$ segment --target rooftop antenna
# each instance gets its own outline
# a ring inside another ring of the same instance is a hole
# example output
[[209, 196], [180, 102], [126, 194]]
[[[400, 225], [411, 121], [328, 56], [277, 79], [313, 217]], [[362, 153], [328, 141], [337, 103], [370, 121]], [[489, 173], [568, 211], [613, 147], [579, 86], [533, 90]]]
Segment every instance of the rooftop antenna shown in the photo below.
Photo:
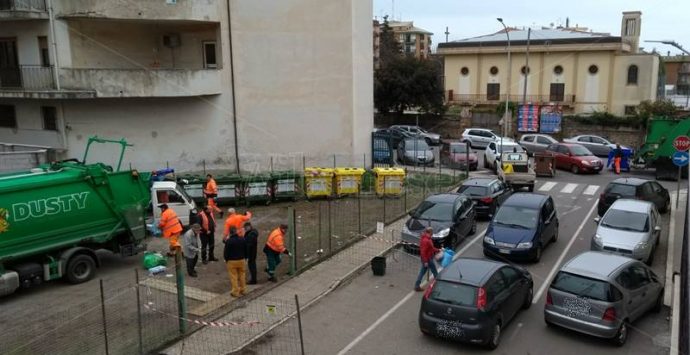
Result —
[[446, 29], [444, 33], [445, 33], [445, 41], [448, 42], [448, 37], [450, 33], [449, 34], [448, 26], [446, 26]]

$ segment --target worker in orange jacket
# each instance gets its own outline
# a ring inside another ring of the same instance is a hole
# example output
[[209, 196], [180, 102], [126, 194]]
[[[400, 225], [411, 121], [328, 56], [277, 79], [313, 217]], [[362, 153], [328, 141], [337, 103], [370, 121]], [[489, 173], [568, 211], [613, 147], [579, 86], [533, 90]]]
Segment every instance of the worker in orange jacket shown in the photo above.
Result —
[[158, 226], [161, 230], [164, 238], [168, 239], [169, 245], [169, 249], [168, 256], [173, 256], [176, 251], [181, 250], [181, 246], [179, 242], [179, 238], [183, 230], [181, 221], [179, 219], [176, 213], [164, 203], [159, 206], [161, 210], [161, 217]]
[[280, 226], [272, 231], [269, 236], [263, 250], [267, 258], [267, 267], [265, 270], [269, 276], [268, 281], [277, 282], [277, 279], [275, 275], [275, 270], [281, 261], [281, 253], [291, 256], [290, 252], [285, 248], [284, 239], [288, 226], [282, 223]]
[[223, 218], [223, 212], [216, 204], [215, 200], [218, 194], [218, 189], [217, 184], [215, 180], [211, 174], [207, 174], [206, 179], [206, 183], [203, 192], [207, 200], [207, 205], [211, 207], [212, 211], [220, 213], [220, 217]]
[[250, 220], [252, 216], [252, 213], [248, 211], [243, 215], [236, 212], [235, 208], [228, 208], [228, 216], [224, 224], [224, 228], [223, 241], [227, 240], [230, 235], [230, 228], [234, 226], [236, 230], [239, 237], [244, 237], [244, 223]]

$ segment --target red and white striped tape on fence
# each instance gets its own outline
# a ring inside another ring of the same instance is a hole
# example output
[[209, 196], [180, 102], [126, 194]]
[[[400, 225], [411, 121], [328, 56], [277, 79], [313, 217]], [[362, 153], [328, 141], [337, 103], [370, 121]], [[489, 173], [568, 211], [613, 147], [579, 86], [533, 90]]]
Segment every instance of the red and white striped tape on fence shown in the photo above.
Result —
[[181, 317], [164, 312], [157, 309], [148, 304], [144, 303], [144, 307], [152, 311], [160, 313], [166, 315], [170, 317], [181, 319], [188, 322], [200, 325], [208, 326], [213, 327], [220, 327], [243, 326], [254, 326], [261, 323], [259, 321], [241, 322], [213, 321], [209, 322], [201, 320], [197, 320]]

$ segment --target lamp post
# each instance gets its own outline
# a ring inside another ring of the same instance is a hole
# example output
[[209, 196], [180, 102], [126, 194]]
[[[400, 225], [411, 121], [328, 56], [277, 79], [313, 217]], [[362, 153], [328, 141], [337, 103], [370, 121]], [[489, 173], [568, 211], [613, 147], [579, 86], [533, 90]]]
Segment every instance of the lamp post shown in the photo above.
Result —
[[[503, 136], [507, 136], [509, 133], [510, 126], [508, 110], [509, 110], [509, 101], [511, 74], [511, 65], [512, 67], [511, 59], [510, 42], [509, 31], [502, 18], [496, 18], [502, 25], [505, 31], [507, 39], [507, 59], [508, 63], [507, 74], [507, 81], [506, 94], [505, 109], [503, 122], [504, 130], [503, 128], [504, 133]], [[501, 148], [502, 146], [502, 137], [501, 139]]]

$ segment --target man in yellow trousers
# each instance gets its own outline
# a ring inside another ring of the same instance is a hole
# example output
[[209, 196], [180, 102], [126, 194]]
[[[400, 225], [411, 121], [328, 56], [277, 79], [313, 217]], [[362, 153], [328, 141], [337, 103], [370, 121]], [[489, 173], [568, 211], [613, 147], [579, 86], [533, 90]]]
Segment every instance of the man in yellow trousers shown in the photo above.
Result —
[[242, 237], [239, 236], [235, 227], [230, 227], [229, 234], [230, 234], [229, 238], [225, 241], [224, 254], [224, 258], [232, 286], [231, 293], [232, 297], [239, 297], [246, 293], [246, 265], [247, 251], [246, 240]]

